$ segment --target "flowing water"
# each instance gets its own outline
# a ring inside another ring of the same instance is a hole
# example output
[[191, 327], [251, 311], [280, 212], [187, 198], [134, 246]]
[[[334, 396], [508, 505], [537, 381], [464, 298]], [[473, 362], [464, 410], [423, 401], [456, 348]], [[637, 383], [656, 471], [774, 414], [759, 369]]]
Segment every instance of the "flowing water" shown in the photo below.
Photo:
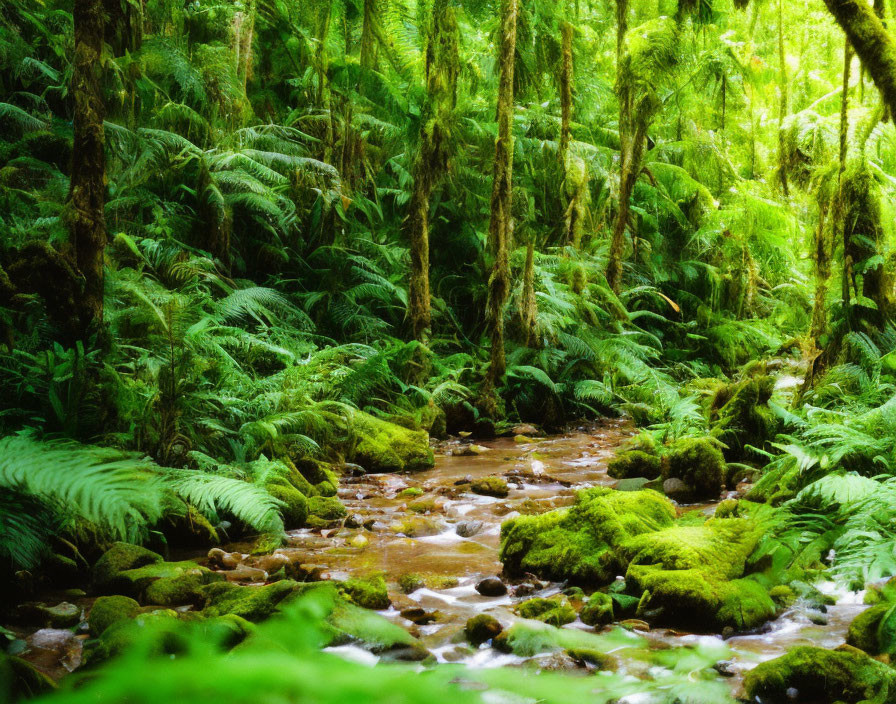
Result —
[[[540, 655], [529, 659], [501, 653], [486, 645], [472, 650], [461, 634], [468, 618], [487, 611], [507, 627], [517, 618], [512, 607], [527, 598], [557, 594], [564, 584], [544, 583], [498, 597], [482, 597], [474, 587], [481, 579], [501, 574], [498, 552], [501, 522], [522, 512], [538, 512], [571, 504], [576, 490], [592, 486], [612, 486], [617, 482], [606, 474], [607, 462], [635, 429], [625, 421], [607, 420], [557, 436], [529, 441], [504, 437], [476, 445], [458, 439], [438, 445], [435, 468], [414, 474], [376, 474], [344, 479], [339, 494], [348, 509], [347, 527], [330, 530], [291, 530], [287, 545], [278, 551], [326, 578], [341, 579], [378, 572], [386, 573], [392, 606], [382, 614], [412, 631], [440, 662], [463, 662], [475, 668], [525, 664], [546, 669], [576, 669], [574, 660], [555, 655]], [[718, 668], [738, 691], [742, 673], [760, 661], [775, 657], [800, 644], [834, 647], [844, 642], [849, 623], [862, 609], [862, 593], [843, 593], [824, 615], [798, 605], [758, 632], [725, 639], [730, 653]], [[28, 649], [22, 654], [56, 677], [78, 666], [82, 637], [65, 630], [44, 629], [27, 635]], [[658, 649], [681, 645], [723, 646], [721, 634], [694, 634], [664, 629], [643, 630], [639, 633]], [[492, 475], [503, 476], [510, 489], [506, 499], [470, 493], [470, 480]], [[228, 578], [248, 584], [266, 576], [256, 570], [242, 568], [228, 572]], [[398, 586], [400, 576], [416, 573], [426, 585], [406, 595]], [[350, 646], [335, 649], [346, 656], [373, 662], [377, 657]], [[246, 545], [229, 547], [237, 559], [253, 565]], [[713, 514], [715, 503], [680, 508]], [[623, 655], [619, 666], [633, 670], [644, 664], [626, 662]], [[578, 621], [565, 628], [592, 629]], [[410, 497], [404, 489], [420, 490]]]

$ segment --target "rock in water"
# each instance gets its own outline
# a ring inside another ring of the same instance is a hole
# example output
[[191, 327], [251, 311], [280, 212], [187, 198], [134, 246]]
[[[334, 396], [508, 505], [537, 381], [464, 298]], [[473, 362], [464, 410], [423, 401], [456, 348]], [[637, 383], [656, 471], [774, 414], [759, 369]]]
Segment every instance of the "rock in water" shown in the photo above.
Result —
[[506, 586], [498, 577], [490, 577], [480, 581], [475, 587], [477, 592], [483, 596], [490, 597], [496, 597], [505, 595], [508, 591]]

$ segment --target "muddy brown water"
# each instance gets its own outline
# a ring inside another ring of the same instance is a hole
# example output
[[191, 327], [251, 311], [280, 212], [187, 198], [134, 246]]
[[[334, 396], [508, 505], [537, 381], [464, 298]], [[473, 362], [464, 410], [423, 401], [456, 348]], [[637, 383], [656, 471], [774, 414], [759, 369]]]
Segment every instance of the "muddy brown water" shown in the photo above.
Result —
[[[350, 516], [363, 526], [330, 530], [293, 530], [281, 552], [319, 567], [325, 577], [338, 579], [384, 572], [393, 606], [380, 613], [414, 633], [440, 662], [463, 662], [472, 667], [515, 666], [530, 660], [530, 666], [558, 669], [574, 668], [574, 663], [551, 654], [526, 658], [500, 653], [486, 645], [474, 650], [465, 644], [462, 632], [468, 618], [484, 611], [493, 615], [506, 626], [517, 619], [512, 607], [527, 598], [557, 594], [564, 585], [546, 582], [535, 594], [483, 597], [474, 588], [480, 579], [501, 574], [498, 552], [501, 522], [521, 512], [556, 508], [571, 504], [576, 490], [594, 486], [614, 486], [616, 482], [606, 474], [607, 462], [635, 431], [630, 422], [607, 420], [556, 436], [519, 442], [510, 437], [481, 442], [471, 451], [467, 440], [453, 440], [437, 446], [435, 468], [414, 474], [378, 474], [344, 479], [339, 494]], [[642, 634], [658, 649], [683, 645], [728, 646], [729, 654], [721, 669], [729, 676], [733, 692], [738, 694], [743, 673], [760, 661], [775, 657], [800, 644], [832, 648], [843, 643], [849, 623], [862, 609], [862, 593], [835, 593], [832, 585], [821, 586], [839, 598], [823, 615], [795, 606], [759, 632], [724, 639], [718, 634], [695, 634], [659, 628]], [[67, 630], [44, 629], [28, 634], [24, 656], [56, 678], [76, 668], [80, 660], [80, 637]], [[506, 499], [472, 494], [467, 481], [493, 475], [505, 477], [510, 489]], [[407, 608], [423, 609], [435, 619], [431, 624], [415, 625], [400, 615]], [[417, 574], [427, 585], [405, 595], [397, 584], [406, 574]], [[336, 649], [347, 657], [371, 661], [376, 657], [350, 646]], [[716, 504], [680, 507], [712, 514]], [[403, 490], [414, 487], [423, 493], [409, 498]], [[578, 621], [565, 627], [594, 630]], [[228, 549], [240, 552], [242, 546], [235, 545]]]

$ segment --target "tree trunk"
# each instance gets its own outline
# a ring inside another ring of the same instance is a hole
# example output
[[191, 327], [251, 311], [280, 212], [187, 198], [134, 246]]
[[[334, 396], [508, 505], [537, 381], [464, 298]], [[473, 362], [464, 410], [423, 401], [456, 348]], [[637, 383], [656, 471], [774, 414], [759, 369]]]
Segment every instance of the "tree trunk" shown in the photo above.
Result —
[[778, 0], [778, 45], [780, 96], [778, 130], [778, 155], [779, 177], [782, 191], [786, 198], [789, 194], [786, 164], [784, 122], [788, 112], [788, 74], [787, 70], [784, 31], [784, 23], [783, 0]]
[[104, 212], [105, 193], [104, 108], [100, 88], [100, 74], [104, 39], [103, 8], [102, 0], [75, 0], [73, 13], [75, 49], [71, 85], [74, 107], [74, 142], [67, 218], [74, 260], [80, 273], [84, 278], [84, 290], [77, 312], [79, 326], [82, 336], [86, 336], [91, 328], [103, 321], [104, 251], [107, 239]]
[[527, 245], [525, 265], [523, 275], [523, 283], [520, 304], [520, 315], [526, 343], [529, 348], [537, 345], [537, 304], [535, 294], [535, 281], [534, 262], [535, 240], [533, 231], [530, 235]]
[[835, 224], [842, 229], [843, 247], [843, 265], [841, 291], [844, 314], [848, 325], [851, 321], [850, 284], [852, 278], [851, 241], [850, 228], [845, 226], [844, 220], [843, 187], [843, 177], [845, 170], [848, 145], [849, 78], [852, 59], [852, 52], [848, 41], [844, 47], [844, 59], [841, 101], [839, 147], [838, 191], [836, 198]]
[[896, 43], [872, 8], [866, 0], [825, 0], [826, 5], [847, 36], [853, 49], [880, 92], [890, 114], [896, 114]]
[[378, 14], [378, 0], [364, 0], [363, 13], [363, 19], [360, 45], [360, 65], [364, 68], [370, 70], [376, 70], [377, 66], [377, 45], [374, 24], [377, 20]]
[[815, 291], [810, 335], [817, 350], [821, 348], [819, 341], [827, 329], [826, 306], [827, 286], [830, 275], [830, 248], [828, 243], [826, 223], [829, 204], [826, 197], [821, 197], [819, 201], [819, 218], [815, 234], [815, 259], [814, 263], [815, 277]]
[[561, 168], [566, 168], [566, 159], [569, 146], [572, 103], [573, 60], [572, 53], [573, 26], [568, 22], [564, 22], [561, 29], [561, 42], [562, 52], [560, 86], [561, 116], [561, 128], [559, 146], [559, 156]]
[[248, 0], [245, 15], [241, 24], [238, 40], [238, 50], [237, 57], [238, 61], [237, 74], [244, 92], [245, 90], [251, 64], [252, 50], [256, 9], [256, 4], [255, 0]]
[[407, 222], [410, 245], [411, 267], [409, 287], [408, 313], [414, 339], [426, 343], [431, 324], [431, 301], [429, 271], [429, 215], [431, 194], [448, 167], [449, 153], [444, 125], [455, 105], [457, 81], [460, 67], [458, 51], [458, 29], [455, 12], [446, 2], [440, 0], [432, 10], [432, 23], [427, 44], [425, 69], [426, 73], [428, 106], [420, 129], [420, 146], [414, 165], [414, 185]]
[[518, 6], [518, 0], [502, 0], [502, 24], [499, 60], [500, 75], [497, 106], [498, 137], [496, 143], [493, 176], [493, 187], [490, 204], [489, 243], [494, 262], [489, 282], [488, 317], [491, 328], [491, 360], [486, 385], [492, 391], [507, 369], [504, 346], [504, 311], [510, 287], [509, 250], [513, 227], [511, 211], [512, 199], [514, 82], [514, 63]]

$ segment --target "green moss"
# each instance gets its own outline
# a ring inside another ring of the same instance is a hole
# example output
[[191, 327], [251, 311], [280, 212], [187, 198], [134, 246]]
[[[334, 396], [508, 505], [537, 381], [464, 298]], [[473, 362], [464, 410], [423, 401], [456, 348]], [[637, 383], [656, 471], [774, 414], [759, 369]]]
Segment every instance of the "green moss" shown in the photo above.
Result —
[[746, 561], [755, 548], [761, 533], [757, 525], [748, 519], [711, 519], [700, 526], [688, 525], [678, 525], [656, 532], [633, 537], [623, 544], [623, 549], [631, 565], [656, 565], [668, 570], [682, 570], [693, 569], [704, 570], [723, 580], [736, 578], [743, 574]]
[[151, 564], [163, 562], [163, 556], [139, 546], [120, 542], [115, 542], [111, 548], [102, 555], [93, 567], [92, 576], [94, 587], [101, 591], [113, 588], [115, 579], [121, 572]]
[[522, 603], [517, 607], [517, 611], [521, 617], [540, 621], [557, 627], [576, 621], [576, 612], [567, 599], [562, 597], [554, 597], [549, 599], [539, 598], [530, 599]]
[[180, 575], [158, 579], [152, 582], [145, 588], [143, 598], [147, 603], [165, 606], [175, 606], [196, 603], [201, 599], [203, 586], [216, 581], [223, 581], [224, 577], [217, 573], [198, 572], [193, 569], [188, 572]]
[[669, 447], [663, 461], [662, 479], [676, 478], [681, 480], [691, 488], [698, 499], [710, 499], [718, 497], [723, 487], [727, 470], [727, 466], [722, 452], [714, 441], [708, 438], [682, 438]]
[[769, 595], [776, 604], [783, 607], [789, 606], [796, 600], [797, 596], [794, 590], [789, 585], [778, 585], [769, 590]]
[[[301, 489], [306, 496], [316, 495], [325, 496], [335, 496], [339, 481], [339, 475], [332, 465], [322, 461], [310, 458], [303, 458], [295, 462], [296, 472], [289, 475], [297, 489]], [[310, 486], [308, 491], [298, 484], [299, 481]]]
[[382, 575], [373, 575], [366, 577], [349, 579], [341, 585], [340, 590], [353, 603], [363, 608], [374, 610], [388, 609], [391, 604], [388, 594], [386, 582]]
[[407, 506], [408, 510], [415, 513], [430, 513], [434, 511], [436, 507], [435, 500], [430, 497], [411, 502]]
[[224, 576], [190, 561], [162, 562], [120, 572], [112, 583], [116, 592], [137, 598], [151, 599], [147, 593], [157, 581], [166, 580], [165, 585], [159, 587], [157, 593], [160, 597], [162, 594], [173, 595], [177, 590], [179, 584], [184, 591], [190, 584], [194, 587], [223, 580]]
[[112, 596], [101, 596], [94, 603], [89, 614], [88, 620], [91, 634], [95, 637], [100, 635], [110, 626], [115, 623], [132, 618], [140, 612], [140, 606], [137, 601], [128, 597], [117, 595]]
[[171, 655], [184, 651], [185, 645], [183, 628], [175, 611], [168, 609], [139, 614], [132, 619], [120, 620], [108, 626], [98, 638], [87, 642], [83, 654], [83, 664], [92, 665], [122, 653], [138, 641], [146, 651], [146, 656], [166, 654]]
[[601, 488], [578, 491], [575, 505], [570, 508], [550, 512], [535, 516], [521, 516], [507, 521], [502, 525], [500, 556], [506, 570], [513, 574], [531, 572], [543, 578], [562, 580], [568, 579], [580, 583], [605, 583], [624, 571], [627, 561], [621, 554], [622, 543], [638, 535], [653, 532], [672, 525], [676, 510], [669, 500], [653, 490], [622, 492]]
[[775, 606], [765, 589], [756, 582], [746, 579], [725, 580], [699, 569], [665, 570], [657, 567], [632, 565], [625, 578], [643, 593], [638, 606], [637, 616], [660, 620], [667, 625], [709, 630], [721, 630], [727, 627], [743, 630], [758, 626], [773, 617], [776, 612]]
[[407, 487], [397, 494], [401, 498], [413, 498], [417, 497], [422, 496], [424, 492], [420, 488], [416, 487]]
[[712, 404], [711, 416], [713, 420], [711, 433], [713, 437], [720, 441], [726, 446], [725, 455], [729, 461], [736, 461], [747, 456], [746, 445], [762, 448], [774, 437], [778, 430], [778, 422], [768, 404], [774, 390], [774, 379], [767, 375], [761, 375], [720, 388]]
[[595, 592], [587, 601], [580, 612], [579, 616], [583, 623], [592, 626], [601, 626], [612, 622], [614, 618], [613, 600], [609, 595], [601, 592]]
[[369, 472], [395, 472], [425, 469], [434, 466], [434, 455], [429, 446], [428, 434], [424, 431], [417, 431], [405, 428], [357, 410], [352, 417], [352, 429], [357, 441], [347, 454], [346, 460], [359, 464]]
[[404, 594], [409, 594], [423, 587], [424, 586], [424, 582], [420, 575], [413, 573], [406, 573], [399, 576], [398, 581], [399, 587]]
[[885, 614], [894, 606], [890, 603], [885, 602], [871, 607], [856, 616], [850, 624], [846, 642], [850, 645], [860, 649], [872, 655], [880, 654], [881, 646], [878, 635], [878, 629]]
[[608, 464], [607, 472], [609, 476], [618, 479], [627, 479], [643, 477], [649, 479], [654, 479], [660, 476], [662, 469], [662, 462], [659, 456], [639, 450], [629, 450], [614, 457]]
[[896, 702], [896, 671], [874, 660], [859, 650], [846, 646], [833, 650], [800, 645], [781, 657], [762, 663], [745, 675], [744, 688], [749, 697], [781, 702], [791, 700], [787, 690], [796, 689], [800, 701], [839, 702], [850, 704], [865, 702], [876, 704], [891, 704]]
[[282, 602], [293, 595], [304, 591], [307, 587], [292, 580], [283, 580], [264, 586], [240, 586], [226, 582], [219, 582], [203, 587], [202, 594], [204, 601], [203, 616], [214, 617], [232, 614], [253, 622], [258, 622], [272, 615]]
[[478, 614], [467, 621], [464, 631], [468, 640], [472, 645], [476, 646], [493, 639], [499, 635], [503, 630], [503, 628], [499, 621], [489, 614]]
[[307, 519], [309, 512], [308, 500], [302, 492], [283, 478], [266, 484], [267, 491], [275, 498], [283, 502], [284, 506], [279, 509], [286, 529], [302, 527]]
[[470, 487], [472, 492], [481, 495], [503, 498], [507, 496], [509, 492], [507, 483], [503, 478], [495, 476], [488, 476], [474, 480]]
[[309, 514], [322, 520], [332, 522], [338, 522], [345, 518], [347, 512], [344, 506], [337, 498], [333, 497], [314, 496], [308, 499], [308, 506]]

